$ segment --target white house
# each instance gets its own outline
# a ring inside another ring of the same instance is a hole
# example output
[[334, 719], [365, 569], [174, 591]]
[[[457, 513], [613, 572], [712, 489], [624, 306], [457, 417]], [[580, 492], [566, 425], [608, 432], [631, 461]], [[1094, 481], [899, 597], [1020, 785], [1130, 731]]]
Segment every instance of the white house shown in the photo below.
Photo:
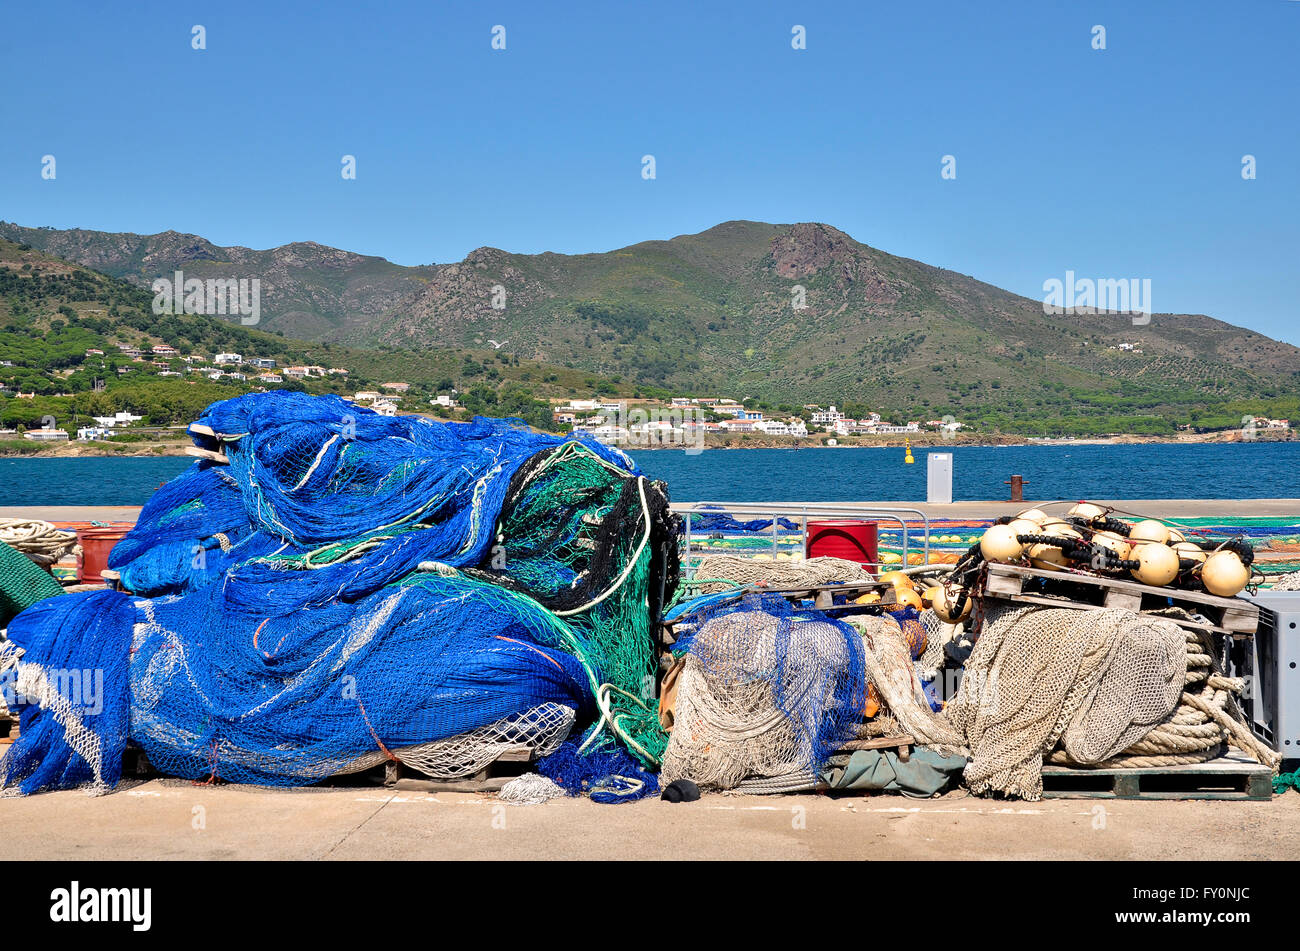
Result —
[[214, 363], [219, 365], [240, 364], [243, 362], [241, 354], [235, 353], [217, 353], [214, 358]]

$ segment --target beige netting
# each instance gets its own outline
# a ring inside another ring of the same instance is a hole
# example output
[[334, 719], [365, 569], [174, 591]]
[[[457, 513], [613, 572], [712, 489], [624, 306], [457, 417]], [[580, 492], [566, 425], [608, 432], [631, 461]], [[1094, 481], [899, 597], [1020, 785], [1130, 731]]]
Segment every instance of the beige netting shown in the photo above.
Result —
[[1087, 611], [1025, 607], [1006, 608], [989, 606], [983, 630], [966, 665], [961, 687], [943, 714], [964, 738], [972, 756], [964, 772], [967, 785], [976, 793], [999, 792], [1035, 801], [1042, 793], [1041, 767], [1045, 756], [1064, 738], [1079, 762], [1098, 762], [1113, 757], [1175, 709], [1185, 672], [1183, 629], [1169, 621], [1118, 610]]
[[[394, 749], [392, 754], [402, 763], [434, 779], [456, 779], [474, 775], [506, 752], [524, 747], [532, 751], [535, 758], [541, 758], [555, 751], [571, 731], [576, 712], [572, 707], [548, 702], [468, 732], [436, 741]], [[390, 757], [383, 751], [374, 751], [349, 762], [339, 773], [356, 772], [382, 763]]]
[[[713, 619], [702, 626], [678, 676], [674, 726], [662, 761], [661, 782], [665, 785], [681, 778], [691, 779], [702, 788], [734, 789], [749, 777], [771, 780], [769, 792], [807, 788], [818, 779], [810, 766], [816, 759], [817, 734], [823, 712], [833, 704], [839, 676], [850, 668], [850, 648], [840, 627], [823, 621], [791, 620], [758, 611], [741, 611]], [[781, 624], [791, 623], [788, 639], [778, 635]], [[803, 717], [786, 713], [796, 710], [805, 712]], [[778, 703], [778, 695], [785, 700], [785, 711]]]
[[[871, 581], [874, 576], [857, 562], [826, 556], [816, 557], [798, 562], [782, 562], [764, 561], [727, 554], [713, 554], [702, 557], [692, 576], [702, 579], [725, 579], [745, 585], [765, 583], [774, 588], [809, 586], [848, 581]], [[730, 586], [723, 584], [704, 584], [697, 589], [704, 595], [729, 590]]]
[[881, 709], [876, 719], [885, 718], [894, 728], [891, 732], [911, 735], [918, 744], [936, 746], [946, 752], [959, 751], [964, 745], [963, 737], [941, 717], [932, 713], [911, 654], [910, 647], [897, 623], [888, 618], [869, 615], [859, 615], [845, 620], [862, 634], [865, 646], [864, 659], [868, 679], [875, 687], [881, 701]]
[[[1096, 764], [1109, 767], [1159, 767], [1202, 762], [1222, 756], [1225, 743], [1242, 750], [1264, 765], [1276, 768], [1282, 757], [1252, 735], [1236, 699], [1244, 688], [1244, 680], [1225, 676], [1216, 657], [1211, 635], [1205, 630], [1184, 630], [1186, 663], [1184, 682], [1175, 709], [1152, 729], [1113, 758]], [[1068, 746], [1052, 753], [1051, 762], [1064, 765], [1092, 764], [1076, 759]]]

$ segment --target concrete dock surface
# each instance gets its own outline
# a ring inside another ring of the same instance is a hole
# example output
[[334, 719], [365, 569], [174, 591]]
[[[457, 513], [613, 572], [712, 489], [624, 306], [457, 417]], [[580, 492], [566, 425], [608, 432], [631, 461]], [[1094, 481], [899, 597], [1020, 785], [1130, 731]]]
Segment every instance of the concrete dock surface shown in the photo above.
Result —
[[1270, 801], [990, 800], [955, 792], [936, 799], [915, 800], [896, 795], [705, 796], [695, 803], [670, 804], [654, 798], [615, 806], [568, 798], [531, 806], [504, 805], [491, 794], [414, 792], [362, 786], [294, 789], [197, 785], [171, 778], [129, 783], [103, 798], [68, 791], [0, 800], [0, 824], [5, 830], [6, 856], [12, 860], [49, 859], [260, 859], [551, 859], [788, 860], [977, 859], [1259, 860], [1291, 858], [1300, 846], [1300, 794], [1291, 791]]

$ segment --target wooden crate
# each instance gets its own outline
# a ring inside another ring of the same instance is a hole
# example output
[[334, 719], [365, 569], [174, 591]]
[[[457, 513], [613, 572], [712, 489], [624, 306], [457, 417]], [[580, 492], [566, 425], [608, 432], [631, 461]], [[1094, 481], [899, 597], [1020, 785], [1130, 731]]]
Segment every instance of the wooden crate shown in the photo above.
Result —
[[1075, 609], [1118, 608], [1147, 614], [1173, 605], [1207, 617], [1213, 623], [1206, 625], [1169, 618], [1181, 626], [1225, 634], [1238, 638], [1251, 637], [1258, 627], [1259, 605], [1241, 597], [1225, 598], [1202, 592], [1150, 586], [1127, 579], [1006, 564], [989, 564], [984, 594], [989, 597], [1025, 603]]
[[1161, 767], [1097, 769], [1056, 766], [1043, 766], [1044, 798], [1145, 799], [1269, 800], [1272, 796], [1272, 770], [1236, 750], [1206, 763]]

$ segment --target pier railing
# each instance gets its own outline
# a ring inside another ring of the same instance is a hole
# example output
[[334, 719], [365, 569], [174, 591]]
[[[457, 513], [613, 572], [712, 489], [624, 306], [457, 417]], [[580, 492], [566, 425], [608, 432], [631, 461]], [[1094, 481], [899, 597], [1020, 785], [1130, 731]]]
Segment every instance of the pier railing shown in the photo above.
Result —
[[771, 552], [774, 557], [779, 550], [780, 519], [798, 520], [806, 546], [809, 519], [838, 518], [897, 523], [901, 532], [901, 565], [908, 566], [911, 549], [909, 538], [909, 522], [920, 523], [922, 563], [928, 563], [930, 551], [930, 520], [922, 510], [916, 508], [834, 503], [737, 503], [717, 501], [673, 504], [672, 510], [683, 518], [684, 532], [682, 555], [684, 577], [689, 578], [693, 575], [692, 556], [707, 554], [704, 550], [694, 548], [694, 540], [702, 536], [695, 529], [695, 520], [701, 515], [728, 515], [738, 520], [771, 519]]

